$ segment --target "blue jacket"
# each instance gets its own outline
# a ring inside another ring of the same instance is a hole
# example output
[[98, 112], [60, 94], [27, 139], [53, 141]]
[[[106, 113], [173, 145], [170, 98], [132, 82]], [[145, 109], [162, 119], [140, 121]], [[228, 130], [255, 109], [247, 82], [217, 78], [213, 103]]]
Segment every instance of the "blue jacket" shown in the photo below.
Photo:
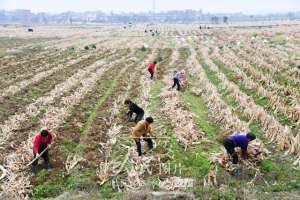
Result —
[[243, 151], [247, 151], [248, 143], [248, 139], [246, 135], [233, 135], [228, 138], [234, 143], [235, 147], [240, 147]]

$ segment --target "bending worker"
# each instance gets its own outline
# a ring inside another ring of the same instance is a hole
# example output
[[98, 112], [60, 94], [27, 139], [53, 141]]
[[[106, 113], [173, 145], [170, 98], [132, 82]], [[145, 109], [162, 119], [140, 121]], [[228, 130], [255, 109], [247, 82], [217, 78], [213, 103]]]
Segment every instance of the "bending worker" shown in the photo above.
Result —
[[153, 147], [153, 143], [151, 139], [153, 136], [151, 125], [154, 121], [152, 117], [147, 117], [146, 120], [141, 121], [133, 128], [132, 132], [132, 136], [135, 141], [137, 148], [138, 155], [140, 156], [142, 155], [141, 142], [141, 137], [143, 137], [143, 140], [147, 142], [148, 144], [149, 149], [152, 149]]
[[150, 75], [150, 79], [153, 79], [155, 69], [157, 62], [157, 61], [152, 62], [154, 63], [149, 64], [148, 70], [151, 76]]
[[177, 90], [180, 91], [181, 87], [181, 80], [183, 76], [184, 72], [182, 71], [175, 71], [175, 74], [173, 78], [174, 83], [172, 87], [172, 90], [177, 84]]
[[242, 157], [245, 159], [249, 158], [248, 157], [248, 151], [247, 153], [248, 144], [249, 142], [254, 140], [256, 139], [256, 135], [254, 133], [250, 132], [245, 135], [232, 135], [224, 139], [223, 145], [227, 151], [227, 153], [231, 156], [233, 160], [233, 164], [237, 164], [238, 162], [238, 156], [236, 151], [235, 150], [236, 147], [240, 147], [242, 151]]
[[137, 123], [141, 120], [143, 119], [144, 115], [144, 110], [136, 104], [131, 101], [131, 100], [128, 99], [124, 101], [125, 105], [128, 105], [129, 111], [127, 114], [129, 121], [132, 121], [132, 116], [134, 112], [136, 115], [134, 120], [136, 124]]
[[[52, 140], [52, 136], [50, 132], [46, 129], [43, 129], [35, 138], [34, 142], [34, 146], [33, 150], [34, 158], [39, 157], [41, 152], [42, 152], [51, 144]], [[51, 168], [49, 162], [49, 157], [48, 148], [41, 156], [44, 160], [44, 165], [46, 169], [50, 170]], [[34, 161], [32, 165], [32, 171], [33, 175], [36, 175], [36, 170], [38, 163], [38, 159]]]

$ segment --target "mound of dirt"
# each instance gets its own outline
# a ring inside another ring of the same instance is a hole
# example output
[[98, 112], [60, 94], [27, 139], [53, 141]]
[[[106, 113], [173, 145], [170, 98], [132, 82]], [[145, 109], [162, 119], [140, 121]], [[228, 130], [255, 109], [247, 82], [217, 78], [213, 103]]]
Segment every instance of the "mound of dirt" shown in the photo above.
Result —
[[55, 198], [50, 198], [47, 200], [70, 200], [85, 199], [89, 199], [91, 197], [90, 194], [80, 191], [68, 191]]
[[184, 200], [194, 200], [195, 198], [195, 197], [192, 193], [178, 192], [149, 192], [140, 191], [136, 192], [133, 192], [126, 195], [118, 199], [119, 200]]

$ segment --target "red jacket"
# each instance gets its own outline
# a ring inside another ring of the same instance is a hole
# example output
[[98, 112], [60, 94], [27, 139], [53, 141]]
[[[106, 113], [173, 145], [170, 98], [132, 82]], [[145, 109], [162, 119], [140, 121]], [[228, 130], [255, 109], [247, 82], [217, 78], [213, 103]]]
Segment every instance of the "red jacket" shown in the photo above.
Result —
[[46, 138], [43, 138], [41, 134], [40, 132], [35, 138], [34, 143], [34, 152], [35, 154], [40, 153], [42, 152], [39, 152], [39, 147], [41, 147], [43, 149], [47, 147], [47, 145], [51, 144], [52, 140], [52, 136], [51, 133], [48, 134]]
[[155, 65], [156, 64], [152, 63], [149, 65], [149, 69], [153, 72], [154, 72], [155, 66]]

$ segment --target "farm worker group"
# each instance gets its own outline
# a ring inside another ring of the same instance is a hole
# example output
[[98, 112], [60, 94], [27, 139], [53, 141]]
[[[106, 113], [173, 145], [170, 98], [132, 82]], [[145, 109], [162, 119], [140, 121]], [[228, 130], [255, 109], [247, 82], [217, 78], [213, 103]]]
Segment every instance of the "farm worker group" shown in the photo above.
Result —
[[[135, 122], [136, 124], [132, 129], [131, 136], [135, 142], [136, 146], [136, 150], [139, 156], [143, 156], [142, 149], [141, 140], [147, 142], [149, 149], [153, 149], [153, 143], [152, 139], [156, 137], [154, 137], [151, 125], [154, 121], [152, 117], [147, 117], [144, 121], [143, 119], [145, 113], [143, 109], [135, 103], [128, 99], [123, 103], [128, 106], [129, 111], [126, 113], [128, 118], [128, 122]], [[49, 160], [49, 148], [52, 142], [52, 136], [50, 132], [45, 128], [36, 136], [34, 142], [33, 155], [34, 159], [32, 165], [32, 171], [35, 176], [39, 157], [40, 158], [41, 156], [44, 160], [44, 164], [46, 169], [50, 170], [51, 168]], [[242, 151], [242, 157], [247, 160], [248, 154], [247, 150], [249, 142], [256, 139], [255, 133], [250, 132], [245, 135], [234, 134], [228, 137], [223, 140], [223, 144], [228, 154], [232, 159], [233, 164], [238, 164], [238, 156], [235, 150], [236, 147], [240, 147]], [[174, 72], [172, 90], [176, 85], [179, 92], [181, 89], [181, 82], [182, 78], [185, 74], [184, 70]], [[150, 79], [153, 80], [154, 76], [155, 69], [157, 61], [152, 62], [154, 63], [149, 64], [148, 70], [150, 74]], [[134, 114], [136, 116], [132, 119]]]
[[[171, 86], [172, 90], [176, 85], [179, 92], [181, 88], [181, 84], [182, 78], [185, 74], [185, 71], [184, 70], [178, 71], [176, 70], [174, 74], [173, 81], [174, 83], [172, 87]], [[153, 80], [155, 69], [157, 62], [158, 61], [154, 61], [154, 62], [149, 64], [148, 70], [150, 74], [150, 79]]]
[[142, 154], [141, 143], [141, 139], [143, 136], [143, 140], [147, 142], [148, 144], [149, 149], [153, 149], [153, 143], [151, 139], [152, 138], [153, 138], [151, 125], [154, 121], [152, 117], [148, 117], [144, 120], [142, 120], [144, 115], [144, 110], [136, 104], [131, 101], [132, 100], [127, 99], [124, 103], [128, 106], [129, 110], [127, 114], [129, 123], [130, 122], [132, 122], [132, 115], [134, 114], [136, 115], [134, 121], [134, 122], [138, 124], [132, 129], [132, 134], [131, 134], [136, 144], [138, 155], [141, 156]]

